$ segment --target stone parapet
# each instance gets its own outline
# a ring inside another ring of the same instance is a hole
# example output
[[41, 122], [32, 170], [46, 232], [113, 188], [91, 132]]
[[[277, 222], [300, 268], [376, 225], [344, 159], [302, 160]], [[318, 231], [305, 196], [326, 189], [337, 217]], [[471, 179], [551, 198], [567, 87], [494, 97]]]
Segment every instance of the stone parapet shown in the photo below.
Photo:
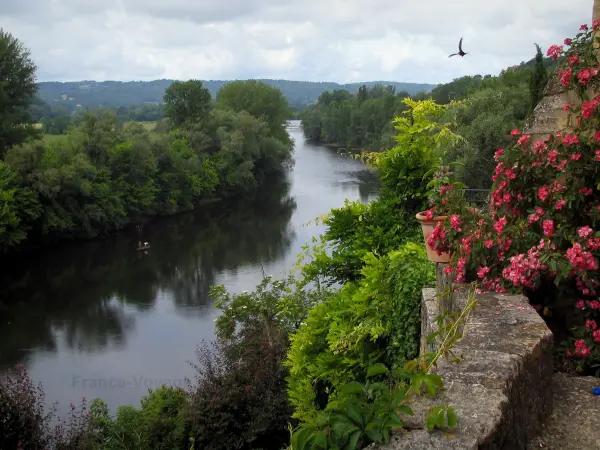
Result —
[[[455, 354], [463, 358], [460, 362], [439, 361], [437, 372], [443, 380], [445, 389], [435, 398], [418, 397], [411, 405], [415, 415], [402, 417], [407, 430], [393, 434], [388, 444], [378, 446], [372, 445], [370, 449], [385, 450], [411, 449], [416, 450], [447, 449], [523, 449], [538, 430], [541, 422], [552, 411], [553, 337], [542, 319], [523, 296], [492, 294], [478, 295], [478, 303], [466, 321], [463, 336], [453, 348]], [[450, 432], [438, 430], [429, 433], [425, 428], [425, 417], [430, 406], [444, 404], [454, 407], [458, 417], [458, 426]], [[435, 329], [438, 307], [434, 290], [424, 288], [422, 306], [422, 329], [421, 351], [433, 351], [435, 343], [427, 344], [425, 336]]]

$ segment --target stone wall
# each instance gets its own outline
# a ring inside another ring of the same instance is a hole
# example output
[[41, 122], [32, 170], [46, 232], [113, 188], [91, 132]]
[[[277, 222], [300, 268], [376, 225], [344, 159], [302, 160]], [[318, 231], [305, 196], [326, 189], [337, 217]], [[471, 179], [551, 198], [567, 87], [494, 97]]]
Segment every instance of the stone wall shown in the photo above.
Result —
[[[457, 363], [439, 362], [438, 372], [444, 382], [445, 390], [433, 399], [419, 397], [411, 406], [415, 414], [411, 417], [404, 417], [405, 431], [394, 433], [390, 443], [370, 448], [381, 450], [413, 449], [418, 450], [445, 449], [523, 449], [539, 428], [540, 422], [552, 411], [552, 362], [553, 340], [552, 335], [542, 319], [523, 296], [487, 294], [478, 296], [478, 304], [468, 317], [462, 339], [455, 346], [453, 351], [464, 359]], [[428, 407], [446, 403], [456, 410], [458, 421], [457, 428], [449, 432], [438, 430], [429, 433], [424, 426]], [[422, 303], [422, 332], [421, 351], [432, 351], [436, 345], [426, 343], [426, 337], [434, 329], [438, 308], [434, 289], [424, 289]], [[458, 291], [457, 304], [464, 303], [465, 291]]]
[[571, 102], [580, 102], [576, 94], [565, 89], [556, 76], [552, 76], [549, 80], [545, 90], [544, 95], [534, 110], [532, 117], [524, 128], [525, 133], [532, 135], [532, 140], [535, 141], [544, 139], [558, 131], [572, 131], [570, 120], [569, 112], [564, 110], [564, 105]]
[[[578, 96], [572, 92], [566, 91], [554, 73], [549, 80], [542, 99], [536, 107], [530, 121], [525, 125], [524, 130], [526, 133], [531, 134], [534, 141], [544, 139], [550, 134], [554, 134], [558, 131], [572, 131], [569, 121], [569, 113], [563, 110], [564, 105], [571, 102], [579, 102]], [[600, 0], [594, 0], [592, 11], [592, 22], [597, 19], [600, 18]], [[594, 42], [596, 48], [600, 48], [600, 42]], [[592, 98], [599, 93], [590, 93]], [[591, 27], [592, 23], [587, 24]]]

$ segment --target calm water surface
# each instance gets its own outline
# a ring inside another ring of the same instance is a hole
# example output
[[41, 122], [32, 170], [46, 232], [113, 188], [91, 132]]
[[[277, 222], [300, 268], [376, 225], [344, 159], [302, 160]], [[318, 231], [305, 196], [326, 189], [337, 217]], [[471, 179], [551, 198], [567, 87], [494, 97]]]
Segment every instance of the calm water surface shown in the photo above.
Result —
[[[305, 224], [335, 207], [342, 206], [346, 198], [366, 202], [376, 197], [378, 189], [376, 178], [360, 162], [338, 155], [333, 150], [305, 143], [298, 121], [291, 121], [289, 131], [295, 141], [295, 166], [285, 181], [265, 187], [254, 199], [205, 206], [196, 211], [150, 222], [142, 228], [100, 240], [60, 247], [8, 267], [4, 261], [0, 277], [0, 371], [22, 361], [34, 381], [43, 383], [47, 402], [59, 401], [58, 409], [64, 413], [70, 401], [78, 402], [80, 398], [102, 397], [111, 408], [124, 404], [137, 404], [147, 390], [164, 384], [185, 385], [184, 378], [194, 375], [190, 363], [199, 342], [213, 339], [214, 321], [219, 312], [207, 295], [211, 284], [223, 284], [232, 292], [252, 290], [262, 277], [261, 265], [267, 274], [280, 276], [294, 265], [302, 246], [324, 231], [324, 227]], [[135, 250], [138, 240], [150, 242], [151, 248], [146, 255]]]

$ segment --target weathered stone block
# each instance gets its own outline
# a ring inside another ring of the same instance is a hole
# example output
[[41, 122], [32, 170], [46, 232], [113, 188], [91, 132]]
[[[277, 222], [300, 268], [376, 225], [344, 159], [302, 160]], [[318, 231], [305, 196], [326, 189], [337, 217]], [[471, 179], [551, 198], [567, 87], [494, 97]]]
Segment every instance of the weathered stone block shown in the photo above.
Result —
[[437, 330], [437, 325], [435, 319], [438, 315], [439, 307], [436, 295], [436, 289], [432, 288], [426, 288], [422, 290], [421, 313], [421, 326], [420, 349], [420, 354], [424, 354], [428, 352], [435, 351], [436, 347], [436, 342], [427, 343], [427, 338], [429, 335]]
[[[415, 415], [403, 418], [407, 430], [393, 434], [390, 444], [370, 447], [381, 450], [418, 449], [525, 449], [528, 441], [534, 436], [542, 420], [552, 409], [552, 359], [553, 341], [551, 333], [543, 321], [523, 296], [511, 296], [496, 294], [478, 295], [478, 305], [471, 313], [465, 325], [463, 338], [455, 345], [454, 352], [463, 358], [457, 363], [439, 362], [437, 371], [444, 381], [445, 390], [435, 398], [418, 397], [411, 405]], [[432, 405], [448, 404], [456, 410], [458, 417], [458, 427], [450, 432], [438, 431], [428, 432], [424, 427], [427, 411]], [[424, 344], [427, 333], [434, 329], [438, 306], [434, 290], [423, 290], [421, 351], [428, 347]]]

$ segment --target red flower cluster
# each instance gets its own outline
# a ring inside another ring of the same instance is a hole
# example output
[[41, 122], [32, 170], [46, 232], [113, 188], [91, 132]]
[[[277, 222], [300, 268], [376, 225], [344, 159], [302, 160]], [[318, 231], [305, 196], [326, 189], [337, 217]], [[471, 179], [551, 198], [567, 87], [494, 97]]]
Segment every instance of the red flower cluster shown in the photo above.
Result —
[[569, 262], [574, 269], [585, 270], [598, 270], [598, 262], [591, 252], [585, 251], [579, 243], [574, 243], [573, 246], [566, 251], [566, 256]]
[[502, 276], [516, 287], [525, 286], [523, 287], [533, 288], [539, 277], [541, 270], [545, 270], [547, 266], [541, 263], [539, 258], [540, 254], [540, 247], [532, 247], [527, 254], [519, 254], [510, 258], [510, 266], [506, 267], [502, 272]]
[[449, 251], [449, 247], [447, 237], [447, 232], [441, 221], [436, 224], [436, 226], [429, 235], [427, 239], [427, 244], [431, 249], [435, 249], [438, 255]]
[[451, 252], [453, 265], [447, 272], [456, 271], [457, 279], [477, 281], [482, 290], [500, 292], [524, 292], [533, 296], [553, 290], [540, 288], [557, 284], [557, 297], [540, 298], [530, 297], [538, 310], [544, 311], [562, 308], [569, 297], [573, 314], [563, 314], [559, 311], [555, 317], [572, 316], [578, 321], [567, 328], [577, 330], [569, 337], [568, 354], [578, 364], [584, 366], [600, 362], [600, 189], [596, 189], [600, 174], [600, 97], [584, 98], [584, 92], [600, 92], [599, 68], [593, 45], [593, 30], [600, 29], [600, 19], [590, 27], [582, 26], [582, 32], [563, 44], [550, 47], [547, 54], [554, 59], [564, 56], [557, 76], [567, 88], [580, 95], [579, 101], [566, 104], [563, 109], [571, 114], [571, 130], [567, 133], [556, 133], [536, 142], [528, 133], [515, 128], [510, 133], [515, 143], [494, 153], [495, 166], [489, 212], [472, 214], [463, 207], [451, 209], [447, 220], [436, 228], [428, 241], [432, 247]]

